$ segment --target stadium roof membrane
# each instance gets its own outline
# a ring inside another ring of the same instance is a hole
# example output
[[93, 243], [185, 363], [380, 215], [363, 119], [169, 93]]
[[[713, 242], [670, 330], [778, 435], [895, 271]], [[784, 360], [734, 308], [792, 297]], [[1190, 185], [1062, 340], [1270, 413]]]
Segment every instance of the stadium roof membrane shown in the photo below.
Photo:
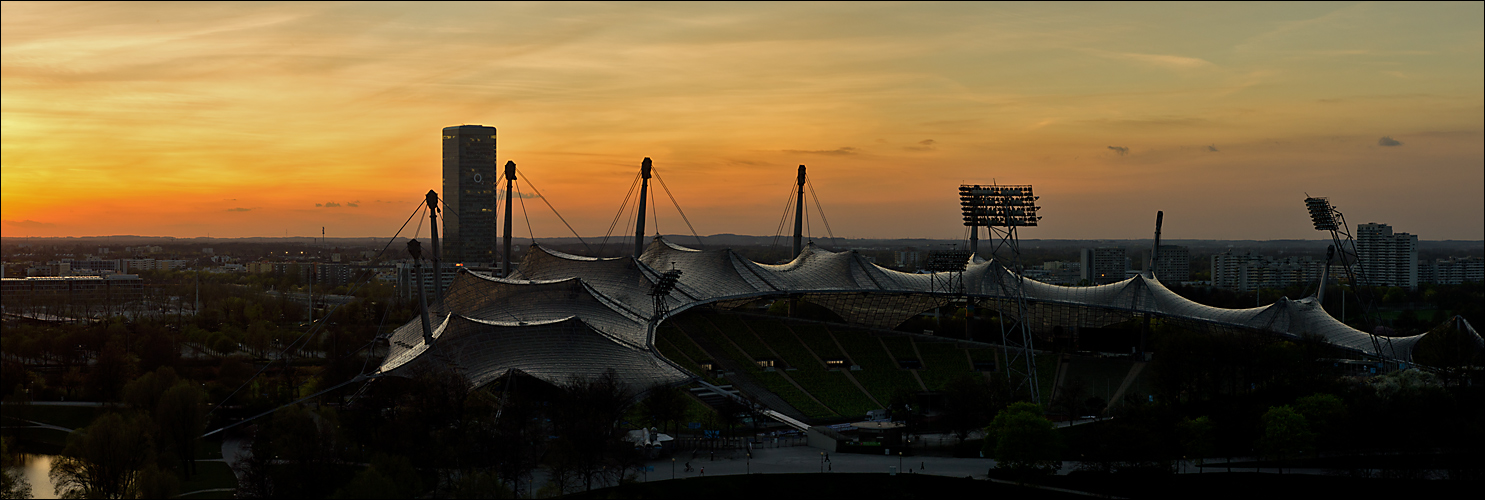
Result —
[[[758, 264], [729, 249], [699, 250], [683, 247], [656, 237], [640, 257], [593, 258], [562, 253], [533, 244], [516, 272], [504, 279], [461, 271], [445, 292], [443, 302], [429, 305], [434, 341], [425, 346], [420, 318], [413, 320], [386, 335], [391, 350], [376, 374], [400, 376], [429, 363], [455, 367], [477, 388], [515, 370], [558, 385], [574, 377], [596, 377], [611, 368], [630, 386], [639, 389], [687, 381], [693, 376], [659, 354], [654, 343], [654, 325], [695, 306], [737, 307], [764, 298], [795, 297], [826, 307], [854, 325], [891, 329], [926, 310], [970, 298], [980, 307], [1015, 312], [1014, 304], [1000, 292], [1018, 277], [995, 262], [977, 260], [967, 266], [962, 275], [905, 273], [879, 267], [855, 251], [830, 252], [809, 244], [792, 262], [776, 265]], [[1265, 307], [1230, 309], [1206, 306], [1178, 296], [1153, 277], [1137, 276], [1117, 283], [1085, 287], [1058, 286], [1025, 278], [1023, 288], [1030, 305], [1027, 322], [1041, 334], [1057, 326], [1102, 327], [1148, 313], [1179, 324], [1208, 331], [1264, 331], [1292, 337], [1317, 336], [1338, 347], [1361, 354], [1409, 361], [1421, 335], [1390, 339], [1377, 354], [1369, 334], [1347, 326], [1326, 313], [1313, 296], [1294, 300], [1283, 298]], [[655, 311], [651, 289], [664, 270], [682, 270], [676, 289], [667, 297], [664, 318], [651, 318]]]

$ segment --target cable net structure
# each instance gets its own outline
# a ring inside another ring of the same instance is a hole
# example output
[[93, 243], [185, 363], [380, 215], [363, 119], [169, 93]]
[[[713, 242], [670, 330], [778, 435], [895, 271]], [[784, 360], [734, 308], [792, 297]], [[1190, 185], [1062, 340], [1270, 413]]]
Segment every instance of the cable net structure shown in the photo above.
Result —
[[[1317, 337], [1334, 346], [1362, 355], [1408, 362], [1422, 335], [1393, 338], [1391, 352], [1378, 352], [1370, 334], [1345, 325], [1329, 315], [1313, 297], [1280, 300], [1264, 307], [1230, 309], [1206, 306], [1177, 295], [1153, 277], [1138, 276], [1116, 283], [1086, 287], [1059, 286], [1021, 277], [992, 261], [967, 262], [962, 273], [962, 290], [948, 291], [934, 285], [935, 275], [906, 273], [880, 267], [855, 251], [830, 252], [809, 243], [792, 262], [774, 265], [756, 263], [729, 249], [695, 250], [655, 237], [639, 257], [596, 258], [569, 254], [533, 245], [516, 271], [505, 279], [461, 271], [438, 303], [429, 305], [434, 341], [424, 343], [421, 320], [415, 319], [385, 335], [390, 349], [376, 375], [408, 376], [421, 365], [449, 366], [461, 371], [477, 388], [515, 370], [557, 385], [575, 376], [595, 377], [612, 368], [623, 382], [640, 389], [689, 381], [695, 376], [663, 357], [655, 346], [655, 328], [665, 320], [695, 307], [734, 308], [769, 298], [796, 298], [827, 308], [854, 326], [891, 329], [925, 311], [968, 299], [980, 307], [1016, 316], [1036, 335], [1043, 339], [1057, 327], [1103, 327], [1148, 314], [1185, 327], [1208, 332], [1265, 332], [1293, 338]], [[679, 270], [672, 291], [662, 296], [650, 293], [669, 270]], [[1004, 294], [1018, 288], [1025, 301], [1019, 308], [1021, 298]]]

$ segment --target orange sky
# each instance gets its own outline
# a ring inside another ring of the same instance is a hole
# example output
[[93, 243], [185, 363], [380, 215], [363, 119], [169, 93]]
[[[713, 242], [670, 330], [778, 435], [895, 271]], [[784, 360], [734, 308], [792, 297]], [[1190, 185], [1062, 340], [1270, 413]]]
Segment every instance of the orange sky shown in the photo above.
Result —
[[[962, 182], [1032, 183], [1042, 197], [1043, 226], [1023, 231], [1022, 238], [1148, 238], [1156, 209], [1166, 211], [1166, 238], [1251, 239], [1316, 238], [1302, 206], [1305, 193], [1330, 197], [1352, 223], [1382, 222], [1431, 240], [1485, 238], [1485, 49], [1485, 9], [1476, 2], [1448, 4], [429, 4], [3, 3], [3, 39], [3, 233], [6, 237], [128, 234], [191, 237], [279, 236], [391, 236], [428, 189], [440, 189], [440, 128], [461, 123], [496, 126], [500, 163], [513, 159], [583, 236], [604, 234], [642, 157], [651, 157], [699, 233], [773, 234], [797, 164], [806, 164], [836, 236], [962, 238], [955, 187]], [[527, 199], [537, 237], [569, 234], [542, 204]], [[686, 232], [670, 203], [660, 197], [660, 231]]]

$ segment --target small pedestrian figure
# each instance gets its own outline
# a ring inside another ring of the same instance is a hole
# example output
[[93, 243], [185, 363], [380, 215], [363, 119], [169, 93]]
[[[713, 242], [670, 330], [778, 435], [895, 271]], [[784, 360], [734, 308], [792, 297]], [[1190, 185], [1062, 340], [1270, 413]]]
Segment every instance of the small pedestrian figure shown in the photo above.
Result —
[[701, 467], [700, 472], [700, 476], [704, 476], [705, 474], [705, 468], [703, 467]]

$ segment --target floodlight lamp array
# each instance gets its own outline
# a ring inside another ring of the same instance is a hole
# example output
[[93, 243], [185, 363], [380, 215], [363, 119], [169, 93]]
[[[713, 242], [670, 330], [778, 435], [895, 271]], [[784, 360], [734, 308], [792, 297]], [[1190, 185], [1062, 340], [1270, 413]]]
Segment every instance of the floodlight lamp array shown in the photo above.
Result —
[[667, 296], [673, 291], [682, 272], [681, 270], [675, 269], [662, 273], [660, 279], [651, 287], [650, 295], [660, 297]]
[[1337, 230], [1338, 228], [1335, 218], [1335, 213], [1333, 208], [1327, 198], [1319, 197], [1310, 197], [1305, 200], [1314, 226], [1316, 230], [1326, 231]]
[[964, 225], [969, 226], [1005, 227], [1016, 226], [1036, 226], [1041, 217], [1035, 214], [1039, 207], [1034, 204], [1040, 198], [1034, 195], [1032, 185], [960, 185], [960, 194]]

